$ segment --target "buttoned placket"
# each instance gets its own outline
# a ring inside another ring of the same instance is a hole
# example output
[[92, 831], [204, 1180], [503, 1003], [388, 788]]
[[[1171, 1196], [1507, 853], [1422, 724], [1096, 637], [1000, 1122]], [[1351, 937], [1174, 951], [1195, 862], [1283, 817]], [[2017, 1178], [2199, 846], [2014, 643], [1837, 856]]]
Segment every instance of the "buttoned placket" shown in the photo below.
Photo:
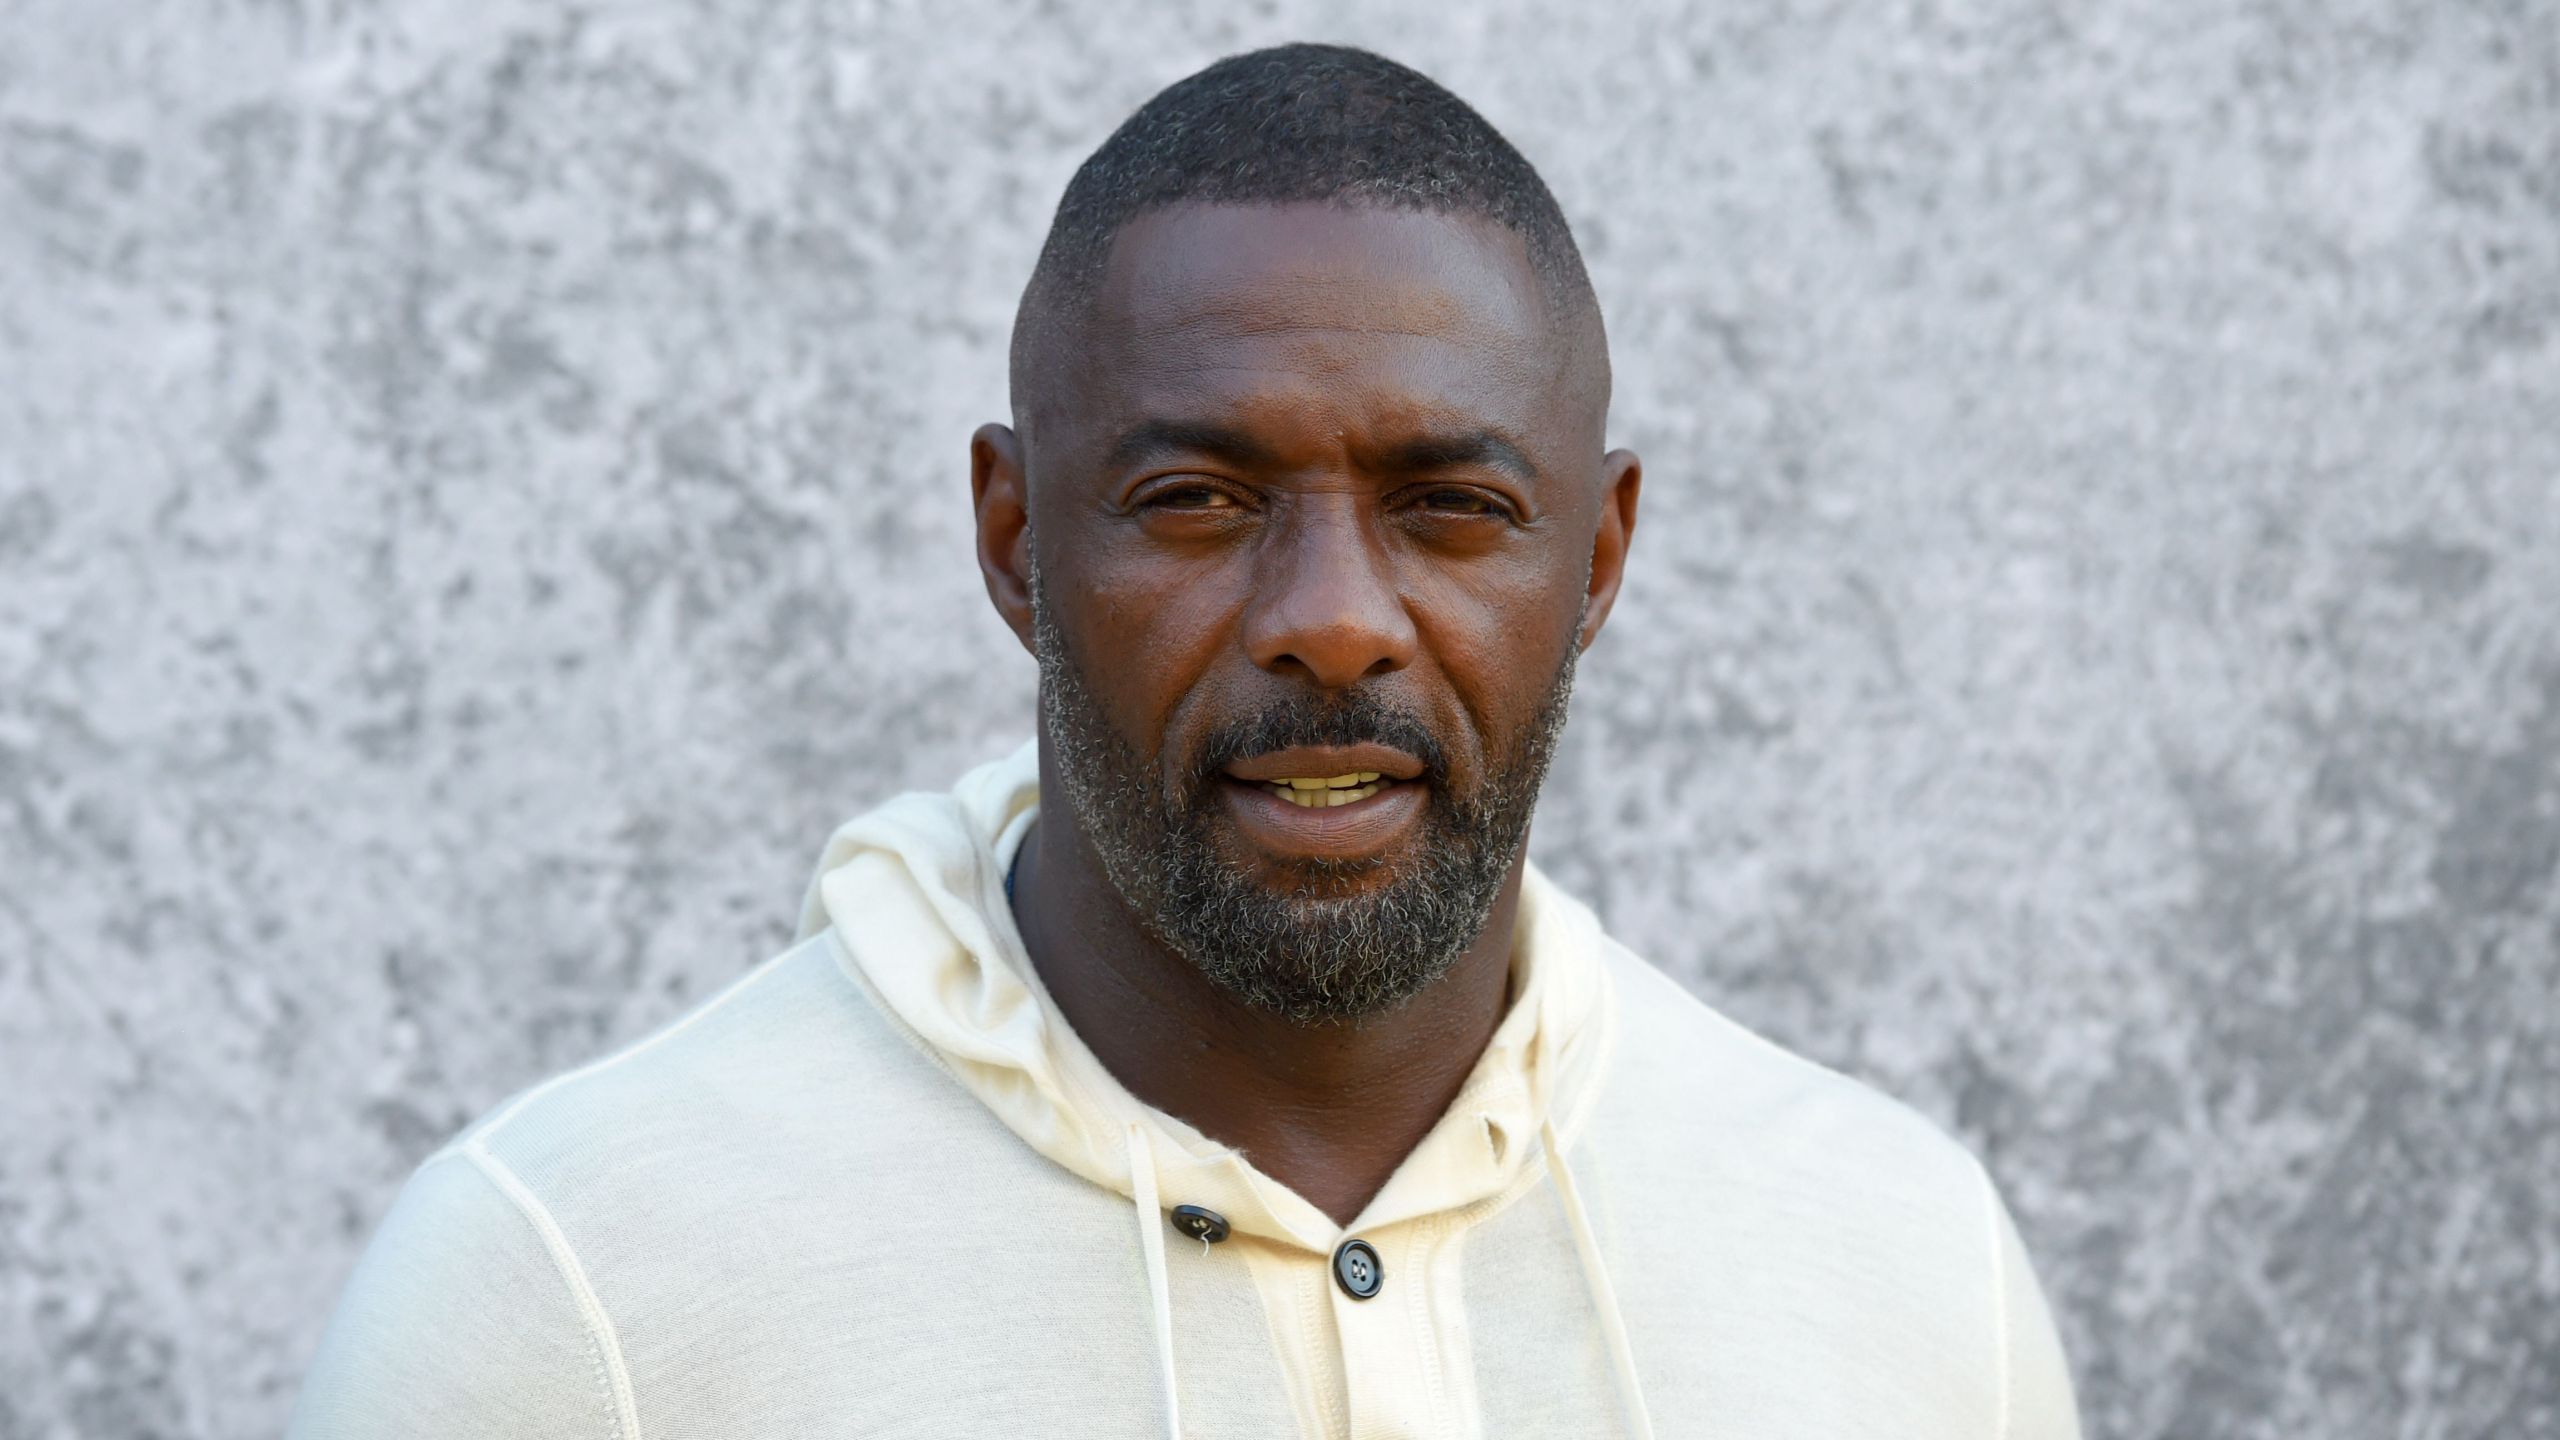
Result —
[[1411, 1222], [1363, 1239], [1377, 1250], [1383, 1276], [1373, 1295], [1358, 1299], [1337, 1283], [1330, 1288], [1351, 1440], [1391, 1437], [1442, 1436], [1450, 1432], [1438, 1400], [1440, 1364], [1427, 1270], [1426, 1222]]
[[1298, 1407], [1299, 1433], [1328, 1440], [1382, 1440], [1387, 1437], [1471, 1437], [1479, 1432], [1458, 1262], [1467, 1225], [1459, 1216], [1445, 1214], [1344, 1234], [1374, 1248], [1382, 1278], [1369, 1299], [1355, 1298], [1336, 1277], [1334, 1252], [1258, 1244], [1240, 1252], [1250, 1262], [1281, 1365]]

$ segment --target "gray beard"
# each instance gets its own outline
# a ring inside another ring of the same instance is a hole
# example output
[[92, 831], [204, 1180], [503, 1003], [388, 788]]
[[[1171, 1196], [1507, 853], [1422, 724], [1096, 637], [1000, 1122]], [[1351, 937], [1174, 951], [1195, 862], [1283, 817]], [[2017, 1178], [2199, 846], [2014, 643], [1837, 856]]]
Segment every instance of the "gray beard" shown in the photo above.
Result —
[[[1528, 829], [1537, 796], [1566, 719], [1579, 646], [1570, 645], [1546, 700], [1471, 794], [1457, 794], [1449, 784], [1445, 751], [1418, 717], [1357, 690], [1332, 703], [1313, 697], [1276, 705], [1212, 733], [1169, 794], [1159, 790], [1160, 767], [1126, 741], [1107, 719], [1052, 619], [1035, 567], [1031, 578], [1043, 735], [1068, 808], [1124, 905], [1143, 927], [1225, 993], [1249, 1005], [1305, 1025], [1361, 1019], [1393, 1010], [1438, 979], [1481, 934]], [[1341, 882], [1371, 879], [1388, 861], [1308, 862], [1306, 883], [1293, 891], [1272, 890], [1221, 856], [1211, 836], [1224, 766], [1236, 760], [1294, 745], [1353, 744], [1385, 743], [1422, 759], [1431, 789], [1419, 857], [1386, 883], [1353, 888]]]

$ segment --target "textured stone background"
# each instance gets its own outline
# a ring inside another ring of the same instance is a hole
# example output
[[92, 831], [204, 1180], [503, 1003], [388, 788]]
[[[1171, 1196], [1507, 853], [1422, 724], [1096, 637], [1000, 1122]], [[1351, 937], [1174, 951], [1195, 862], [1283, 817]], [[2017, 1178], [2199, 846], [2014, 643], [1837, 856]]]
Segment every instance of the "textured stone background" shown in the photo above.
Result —
[[1144, 95], [1220, 53], [1286, 37], [1354, 38], [1427, 67], [1477, 102], [1542, 164], [1581, 231], [1615, 330], [1619, 436], [1652, 462], [1630, 593], [1588, 677], [1537, 845], [1624, 935], [1737, 1016], [1917, 1102], [1984, 1148], [2061, 1308], [2094, 1437], [2560, 1436], [2560, 478], [2560, 7], [2547, 0], [1407, 7], [1286, 0], [1197, 15], [1084, 3], [0, 0], [0, 1437], [253, 1437], [273, 1430], [354, 1252], [407, 1170], [466, 1116], [679, 1011], [783, 940], [817, 843], [838, 818], [1027, 734], [1032, 670], [986, 610], [965, 548], [965, 433], [1001, 411], [1009, 308], [1072, 164]]

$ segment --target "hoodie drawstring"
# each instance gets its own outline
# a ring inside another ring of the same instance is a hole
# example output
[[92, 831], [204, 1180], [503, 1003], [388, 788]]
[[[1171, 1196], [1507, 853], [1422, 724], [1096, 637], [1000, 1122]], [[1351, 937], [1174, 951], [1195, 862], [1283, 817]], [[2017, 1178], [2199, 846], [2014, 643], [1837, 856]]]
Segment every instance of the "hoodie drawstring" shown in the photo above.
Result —
[[1151, 1146], [1141, 1126], [1132, 1122], [1127, 1129], [1133, 1193], [1145, 1266], [1149, 1281], [1167, 1435], [1173, 1440], [1180, 1440], [1181, 1430], [1175, 1372], [1168, 1271], [1163, 1235], [1167, 1220], [1160, 1204]]
[[1631, 1434], [1639, 1440], [1652, 1440], [1653, 1430], [1634, 1366], [1621, 1312], [1591, 1226], [1551, 1120], [1541, 1124], [1541, 1137], [1548, 1156], [1550, 1174], [1561, 1200], [1577, 1248], [1590, 1298], [1596, 1311], [1615, 1372], [1621, 1407]]

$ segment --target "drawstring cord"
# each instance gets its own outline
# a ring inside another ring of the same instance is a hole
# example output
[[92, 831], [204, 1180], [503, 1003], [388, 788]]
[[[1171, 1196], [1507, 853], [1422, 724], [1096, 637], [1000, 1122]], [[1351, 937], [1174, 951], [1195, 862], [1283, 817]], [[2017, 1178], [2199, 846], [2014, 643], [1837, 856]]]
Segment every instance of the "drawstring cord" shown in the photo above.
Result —
[[1550, 1175], [1559, 1194], [1577, 1248], [1590, 1298], [1596, 1311], [1615, 1372], [1621, 1407], [1632, 1435], [1638, 1440], [1652, 1440], [1653, 1429], [1635, 1370], [1622, 1316], [1595, 1237], [1551, 1120], [1541, 1124], [1541, 1137], [1548, 1156]]
[[1133, 1191], [1144, 1261], [1149, 1281], [1167, 1435], [1173, 1440], [1182, 1440], [1175, 1372], [1168, 1271], [1163, 1236], [1165, 1217], [1160, 1203], [1151, 1146], [1141, 1126], [1132, 1122], [1127, 1129]]

